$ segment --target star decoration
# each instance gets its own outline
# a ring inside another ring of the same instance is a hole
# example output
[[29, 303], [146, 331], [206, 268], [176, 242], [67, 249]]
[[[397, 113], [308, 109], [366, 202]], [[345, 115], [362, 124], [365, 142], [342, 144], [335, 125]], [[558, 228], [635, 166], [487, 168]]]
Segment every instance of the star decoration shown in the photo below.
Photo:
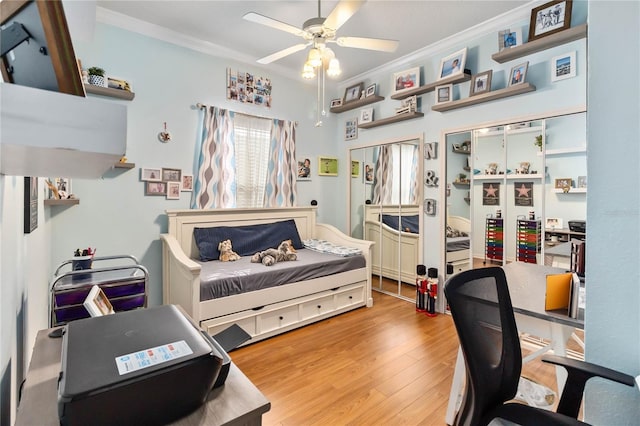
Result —
[[487, 197], [496, 197], [496, 193], [498, 190], [498, 188], [494, 188], [492, 183], [486, 188], [484, 189]]
[[529, 193], [531, 190], [531, 188], [526, 187], [524, 183], [520, 186], [522, 187], [517, 188], [518, 194], [517, 196], [520, 197], [529, 197]]

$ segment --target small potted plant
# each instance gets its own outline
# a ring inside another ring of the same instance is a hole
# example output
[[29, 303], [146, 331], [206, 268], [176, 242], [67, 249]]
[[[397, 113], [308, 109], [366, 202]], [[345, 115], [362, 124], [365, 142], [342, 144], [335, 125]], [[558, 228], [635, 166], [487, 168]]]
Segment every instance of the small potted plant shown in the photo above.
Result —
[[537, 135], [536, 137], [535, 135], [535, 141], [534, 143], [537, 147], [538, 145], [539, 150], [542, 151], [543, 141], [543, 136], [541, 135]]
[[101, 68], [97, 67], [92, 67], [88, 69], [89, 81], [90, 84], [103, 87], [107, 87], [107, 81], [105, 77], [105, 70]]

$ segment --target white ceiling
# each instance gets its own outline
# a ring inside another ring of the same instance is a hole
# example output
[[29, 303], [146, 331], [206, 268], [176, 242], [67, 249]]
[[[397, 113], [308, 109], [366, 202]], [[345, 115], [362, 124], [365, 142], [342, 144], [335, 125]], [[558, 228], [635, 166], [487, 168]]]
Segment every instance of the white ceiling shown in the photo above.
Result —
[[[206, 45], [208, 50], [233, 59], [254, 63], [257, 59], [302, 42], [303, 39], [295, 35], [241, 19], [248, 12], [255, 12], [300, 28], [307, 19], [317, 17], [318, 5], [316, 0], [210, 1], [173, 0], [160, 1], [138, 0], [97, 0], [99, 20], [118, 25], [123, 22], [129, 21], [125, 26], [140, 32], [158, 34], [166, 30], [165, 39], [178, 36], [187, 44], [191, 40]], [[393, 53], [388, 53], [341, 47], [331, 44], [344, 72], [337, 80], [343, 81], [403, 57], [443, 39], [528, 3], [521, 0], [432, 0], [396, 1], [368, 0], [338, 31], [337, 36], [369, 37], [399, 40], [399, 48]], [[288, 76], [299, 76], [307, 53], [306, 49], [265, 66]], [[326, 17], [336, 5], [338, 1], [321, 1], [321, 16]]]

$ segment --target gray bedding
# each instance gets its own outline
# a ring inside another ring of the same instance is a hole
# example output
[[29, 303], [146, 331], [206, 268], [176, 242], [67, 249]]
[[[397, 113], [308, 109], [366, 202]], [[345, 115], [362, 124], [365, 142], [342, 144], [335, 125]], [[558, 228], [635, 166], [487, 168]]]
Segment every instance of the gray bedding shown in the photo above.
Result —
[[231, 262], [210, 261], [206, 262], [199, 262], [202, 266], [200, 277], [200, 300], [203, 301], [243, 293], [326, 276], [355, 269], [365, 268], [365, 258], [361, 255], [345, 257], [327, 253], [323, 253], [308, 249], [299, 249], [297, 253], [297, 261], [280, 262], [268, 267], [258, 263], [250, 263], [250, 256], [246, 256], [237, 261]]
[[470, 248], [470, 237], [467, 236], [463, 237], [447, 237], [446, 252], [452, 252], [462, 250]]

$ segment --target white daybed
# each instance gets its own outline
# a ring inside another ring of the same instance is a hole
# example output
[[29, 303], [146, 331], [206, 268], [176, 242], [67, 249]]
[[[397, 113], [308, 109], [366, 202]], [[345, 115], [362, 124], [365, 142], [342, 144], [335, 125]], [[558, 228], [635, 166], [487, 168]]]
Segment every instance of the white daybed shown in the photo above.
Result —
[[[331, 225], [316, 223], [316, 207], [290, 207], [286, 208], [203, 210], [167, 210], [168, 224], [168, 233], [160, 235], [163, 245], [163, 303], [180, 305], [204, 330], [213, 335], [235, 323], [241, 327], [252, 336], [250, 343], [363, 306], [372, 307], [370, 257], [371, 242], [349, 237]], [[204, 301], [200, 300], [200, 276], [202, 265], [195, 260], [200, 258], [194, 235], [194, 228], [233, 227], [271, 223], [293, 219], [302, 240], [313, 239], [327, 240], [336, 244], [360, 249], [365, 259], [365, 267], [331, 275]]]
[[402, 216], [418, 217], [420, 209], [418, 205], [365, 205], [364, 228], [364, 239], [375, 243], [372, 253], [371, 265], [373, 274], [396, 280], [400, 277], [401, 281], [411, 284], [415, 284], [416, 274], [416, 265], [422, 263], [420, 254], [419, 233], [400, 231], [389, 226], [382, 221], [381, 215], [398, 216], [400, 211]]
[[466, 218], [458, 216], [449, 216], [447, 219], [447, 225], [454, 230], [466, 233], [466, 236], [456, 237], [451, 237], [447, 236], [446, 252], [446, 260], [447, 264], [452, 266], [454, 274], [471, 268], [471, 258], [470, 237], [471, 227], [470, 220]]

